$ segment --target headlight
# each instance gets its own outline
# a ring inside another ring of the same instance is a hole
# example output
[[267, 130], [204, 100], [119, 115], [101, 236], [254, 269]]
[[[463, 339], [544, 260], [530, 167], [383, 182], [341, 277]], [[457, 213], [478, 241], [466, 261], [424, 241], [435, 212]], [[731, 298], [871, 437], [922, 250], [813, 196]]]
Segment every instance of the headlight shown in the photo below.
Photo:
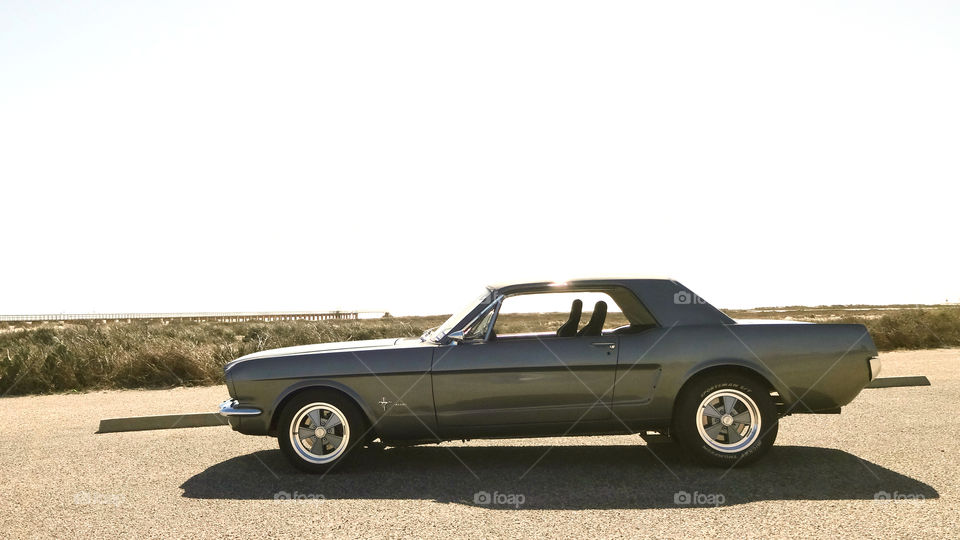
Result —
[[879, 357], [874, 357], [869, 359], [870, 377], [871, 381], [877, 378], [881, 370], [881, 361]]

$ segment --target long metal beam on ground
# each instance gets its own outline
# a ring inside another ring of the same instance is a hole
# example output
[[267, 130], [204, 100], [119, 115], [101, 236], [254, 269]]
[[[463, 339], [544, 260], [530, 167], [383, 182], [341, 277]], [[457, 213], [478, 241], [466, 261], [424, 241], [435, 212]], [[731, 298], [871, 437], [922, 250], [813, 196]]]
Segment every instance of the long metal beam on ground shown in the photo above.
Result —
[[923, 376], [904, 376], [900, 377], [885, 377], [878, 378], [868, 383], [865, 388], [885, 388], [898, 387], [921, 386], [930, 386], [931, 384], [927, 377]]
[[185, 414], [176, 414], [115, 418], [101, 419], [97, 433], [107, 433], [133, 431], [215, 426], [223, 426], [228, 425], [227, 419], [216, 413], [189, 413]]

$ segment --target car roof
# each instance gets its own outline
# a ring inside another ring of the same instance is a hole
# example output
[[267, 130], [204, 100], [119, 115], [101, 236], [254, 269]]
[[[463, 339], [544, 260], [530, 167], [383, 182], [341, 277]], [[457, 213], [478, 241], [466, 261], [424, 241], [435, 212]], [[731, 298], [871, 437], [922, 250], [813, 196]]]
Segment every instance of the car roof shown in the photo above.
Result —
[[602, 277], [583, 277], [571, 279], [551, 280], [513, 281], [509, 281], [492, 284], [488, 286], [489, 289], [496, 290], [507, 288], [539, 287], [548, 286], [581, 285], [625, 285], [636, 282], [667, 281], [675, 281], [669, 278], [664, 277], [624, 276], [612, 277], [608, 276]]
[[553, 292], [569, 292], [588, 290], [607, 290], [615, 288], [623, 288], [632, 291], [631, 296], [636, 297], [661, 326], [709, 324], [734, 324], [733, 320], [679, 282], [668, 278], [636, 277], [625, 277], [619, 278], [603, 277], [601, 278], [583, 278], [560, 281], [535, 281], [506, 283], [490, 286], [491, 291], [508, 296], [523, 294], [539, 294]]

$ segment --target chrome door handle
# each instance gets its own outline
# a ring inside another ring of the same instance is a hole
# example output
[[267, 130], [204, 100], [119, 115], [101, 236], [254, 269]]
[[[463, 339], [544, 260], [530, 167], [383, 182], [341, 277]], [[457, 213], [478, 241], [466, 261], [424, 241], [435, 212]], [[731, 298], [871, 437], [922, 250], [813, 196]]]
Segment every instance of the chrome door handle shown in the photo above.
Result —
[[616, 345], [615, 342], [595, 342], [590, 344], [595, 347], [603, 347], [611, 349], [615, 349]]

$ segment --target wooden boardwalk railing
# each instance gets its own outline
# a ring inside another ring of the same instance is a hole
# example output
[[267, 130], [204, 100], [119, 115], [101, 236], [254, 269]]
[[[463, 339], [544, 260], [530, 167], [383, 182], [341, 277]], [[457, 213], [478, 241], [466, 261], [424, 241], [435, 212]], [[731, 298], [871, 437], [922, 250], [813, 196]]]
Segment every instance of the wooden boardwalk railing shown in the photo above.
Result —
[[329, 320], [358, 320], [360, 312], [354, 311], [336, 311], [322, 312], [298, 311], [296, 312], [205, 312], [183, 313], [106, 313], [84, 314], [49, 314], [27, 315], [0, 315], [0, 322], [35, 322], [52, 321], [56, 322], [73, 321], [99, 321], [106, 322], [111, 321], [154, 320], [165, 321], [176, 320], [199, 321], [234, 322], [261, 321], [306, 320], [312, 321]]

